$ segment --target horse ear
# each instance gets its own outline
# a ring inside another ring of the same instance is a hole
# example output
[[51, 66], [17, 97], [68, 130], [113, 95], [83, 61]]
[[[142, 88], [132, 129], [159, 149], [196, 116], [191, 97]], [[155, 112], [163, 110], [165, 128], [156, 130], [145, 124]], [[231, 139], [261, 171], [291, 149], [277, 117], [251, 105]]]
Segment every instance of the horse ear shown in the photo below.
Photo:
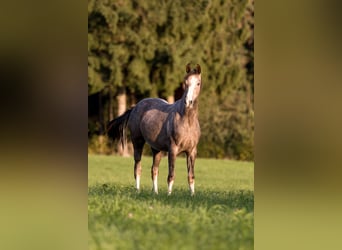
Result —
[[201, 72], [201, 68], [199, 64], [197, 64], [196, 69], [197, 73], [200, 74]]
[[186, 73], [189, 73], [191, 69], [190, 67], [190, 63], [189, 62], [186, 66]]

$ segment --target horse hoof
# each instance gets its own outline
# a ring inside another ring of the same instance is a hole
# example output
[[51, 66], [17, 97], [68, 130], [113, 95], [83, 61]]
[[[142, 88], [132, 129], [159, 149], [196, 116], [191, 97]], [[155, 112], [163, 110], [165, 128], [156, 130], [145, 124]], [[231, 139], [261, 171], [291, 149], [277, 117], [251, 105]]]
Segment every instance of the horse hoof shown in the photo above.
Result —
[[153, 194], [158, 195], [158, 191], [154, 190], [154, 188], [151, 189], [153, 190], [151, 190]]

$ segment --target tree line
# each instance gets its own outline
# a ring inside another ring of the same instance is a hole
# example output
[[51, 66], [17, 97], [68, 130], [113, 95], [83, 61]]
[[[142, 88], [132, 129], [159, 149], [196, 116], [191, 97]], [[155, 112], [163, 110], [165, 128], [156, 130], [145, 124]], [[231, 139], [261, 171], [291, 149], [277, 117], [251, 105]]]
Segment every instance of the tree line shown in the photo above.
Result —
[[[221, 0], [215, 1], [203, 0], [191, 1], [169, 0], [151, 0], [147, 1], [131, 0], [88, 0], [88, 7], [88, 134], [90, 146], [95, 152], [108, 143], [102, 136], [105, 131], [107, 122], [123, 112], [138, 101], [146, 97], [160, 97], [174, 103], [182, 94], [181, 84], [185, 73], [185, 66], [188, 62], [201, 65], [203, 86], [200, 97], [199, 116], [202, 134], [198, 149], [198, 157], [230, 158], [244, 160], [253, 160], [254, 132], [254, 0]], [[99, 137], [104, 141], [98, 142]]]

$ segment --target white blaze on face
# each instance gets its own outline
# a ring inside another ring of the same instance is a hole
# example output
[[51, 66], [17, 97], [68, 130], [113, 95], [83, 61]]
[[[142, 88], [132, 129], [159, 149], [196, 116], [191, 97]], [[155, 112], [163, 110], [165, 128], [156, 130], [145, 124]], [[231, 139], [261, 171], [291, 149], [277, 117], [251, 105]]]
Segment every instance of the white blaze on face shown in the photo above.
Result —
[[191, 107], [193, 105], [194, 99], [194, 95], [195, 89], [197, 85], [198, 81], [197, 77], [192, 77], [190, 76], [188, 80], [188, 89], [185, 101], [186, 101], [186, 107]]

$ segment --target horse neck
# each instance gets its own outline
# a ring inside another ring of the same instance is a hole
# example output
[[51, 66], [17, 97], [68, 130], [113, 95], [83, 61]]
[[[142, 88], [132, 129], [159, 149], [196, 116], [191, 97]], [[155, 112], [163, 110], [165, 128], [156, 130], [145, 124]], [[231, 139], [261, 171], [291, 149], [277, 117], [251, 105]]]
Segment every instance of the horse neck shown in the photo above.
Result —
[[191, 121], [195, 119], [198, 119], [198, 99], [195, 100], [192, 108], [187, 108], [185, 105], [185, 92], [182, 97], [179, 101], [179, 112], [182, 116], [185, 119], [189, 119], [187, 120]]

